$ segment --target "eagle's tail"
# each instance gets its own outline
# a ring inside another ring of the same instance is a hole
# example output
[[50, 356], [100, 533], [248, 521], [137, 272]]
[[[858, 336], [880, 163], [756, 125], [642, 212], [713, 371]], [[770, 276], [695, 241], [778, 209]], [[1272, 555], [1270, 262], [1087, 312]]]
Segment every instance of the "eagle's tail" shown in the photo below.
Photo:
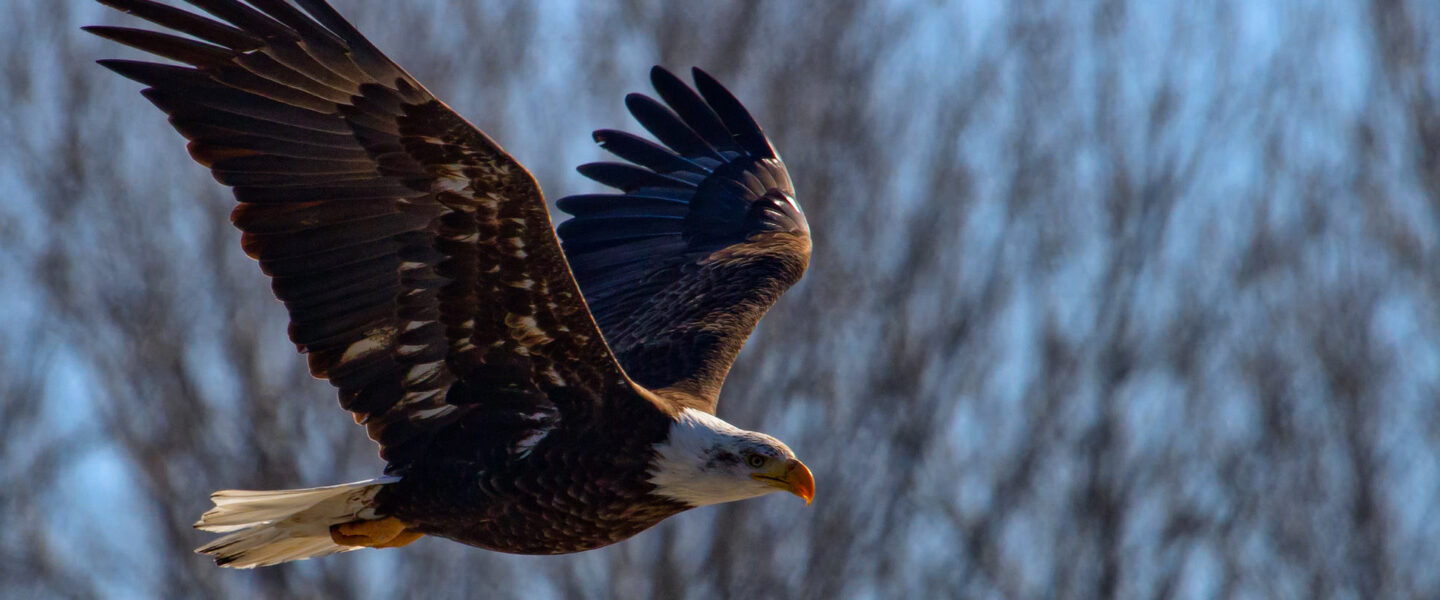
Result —
[[196, 552], [213, 556], [217, 565], [235, 568], [252, 568], [353, 550], [373, 544], [347, 545], [336, 542], [345, 535], [332, 537], [331, 526], [387, 520], [374, 512], [372, 502], [377, 492], [385, 485], [398, 481], [399, 477], [388, 476], [374, 479], [317, 488], [266, 491], [222, 490], [211, 495], [215, 507], [204, 513], [194, 527], [206, 531], [231, 533], [197, 549]]

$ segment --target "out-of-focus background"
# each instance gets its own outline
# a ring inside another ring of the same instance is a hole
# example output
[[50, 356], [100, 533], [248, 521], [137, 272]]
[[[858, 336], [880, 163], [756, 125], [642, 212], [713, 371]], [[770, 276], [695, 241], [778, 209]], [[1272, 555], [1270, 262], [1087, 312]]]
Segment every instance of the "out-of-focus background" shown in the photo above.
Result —
[[0, 30], [0, 552], [0, 589], [7, 598], [301, 597], [546, 598], [1440, 598], [1440, 79], [1440, 4], [1431, 0], [1131, 0], [724, 2], [334, 1], [378, 45], [530, 167], [552, 198], [599, 189], [571, 168], [602, 156], [587, 133], [601, 127], [636, 129], [621, 105], [624, 92], [646, 90], [649, 65], [708, 68], [746, 102], [787, 160], [816, 238], [810, 273], [764, 320], [728, 380], [720, 415], [787, 440], [815, 471], [820, 496], [811, 508], [781, 496], [692, 511], [607, 550], [562, 557], [510, 557], [437, 540], [248, 572], [221, 570], [190, 551], [209, 537], [190, 528], [213, 489], [306, 487], [374, 476], [382, 466], [372, 446], [285, 340], [285, 314], [228, 223], [230, 193], [210, 179], [135, 85], [95, 66], [94, 59], [137, 54], [79, 32], [81, 24], [141, 24], [86, 2], [5, 1]]

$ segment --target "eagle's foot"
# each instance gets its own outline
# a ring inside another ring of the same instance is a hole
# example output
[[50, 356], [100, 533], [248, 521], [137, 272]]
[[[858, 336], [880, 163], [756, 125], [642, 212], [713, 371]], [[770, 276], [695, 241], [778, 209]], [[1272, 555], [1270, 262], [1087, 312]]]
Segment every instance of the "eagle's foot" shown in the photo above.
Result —
[[337, 524], [330, 527], [330, 536], [335, 543], [348, 546], [359, 546], [377, 548], [388, 548], [406, 546], [424, 535], [406, 528], [405, 524], [395, 517], [386, 517], [378, 520], [363, 520]]

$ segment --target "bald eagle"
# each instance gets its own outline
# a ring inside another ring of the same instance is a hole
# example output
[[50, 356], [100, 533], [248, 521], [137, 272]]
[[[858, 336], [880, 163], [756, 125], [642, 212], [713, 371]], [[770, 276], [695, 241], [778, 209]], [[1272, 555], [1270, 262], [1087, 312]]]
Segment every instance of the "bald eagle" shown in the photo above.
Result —
[[702, 70], [693, 70], [694, 88], [658, 66], [650, 74], [660, 100], [634, 93], [624, 99], [630, 112], [660, 143], [611, 129], [594, 132], [597, 143], [626, 162], [583, 164], [580, 173], [621, 193], [569, 196], [556, 204], [573, 217], [554, 230], [534, 177], [488, 136], [451, 110], [379, 50], [323, 0], [187, 0], [213, 18], [147, 0], [99, 0], [104, 4], [185, 35], [103, 25], [86, 30], [181, 64], [102, 59], [99, 64], [147, 86], [142, 92], [189, 142], [188, 150], [239, 201], [231, 216], [247, 254], [258, 261], [290, 316], [289, 337], [307, 357], [311, 372], [338, 387], [339, 402], [377, 443], [387, 465], [381, 478], [326, 487], [271, 491], [220, 490], [195, 527], [225, 535], [198, 549], [224, 567], [250, 568], [368, 547], [398, 547], [427, 534], [501, 552], [536, 554], [576, 553], [624, 540], [683, 510], [786, 490], [811, 502], [813, 475], [786, 445], [768, 435], [738, 428], [713, 415], [723, 379], [759, 319], [808, 267], [810, 234], [785, 166], [755, 120], [734, 96]]

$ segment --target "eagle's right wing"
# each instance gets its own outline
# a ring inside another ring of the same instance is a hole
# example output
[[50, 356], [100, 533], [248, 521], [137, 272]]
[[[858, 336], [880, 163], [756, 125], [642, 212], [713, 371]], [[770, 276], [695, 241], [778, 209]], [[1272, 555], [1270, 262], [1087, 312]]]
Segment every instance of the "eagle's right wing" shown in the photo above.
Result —
[[[563, 412], [570, 427], [588, 423], [602, 402], [635, 400], [638, 410], [655, 409], [625, 377], [587, 311], [555, 237], [541, 193], [532, 176], [494, 142], [443, 104], [378, 50], [322, 0], [297, 0], [304, 13], [282, 0], [188, 0], [224, 22], [147, 0], [100, 0], [113, 7], [194, 37], [116, 27], [90, 27], [91, 32], [185, 65], [109, 60], [102, 64], [149, 87], [143, 92], [190, 142], [190, 154], [233, 190], [239, 203], [232, 216], [246, 250], [273, 279], [273, 289], [289, 310], [291, 339], [308, 355], [311, 372], [339, 387], [341, 405], [365, 425], [393, 470], [411, 463], [440, 430], [482, 428], [524, 440], [552, 427]], [[496, 443], [495, 436], [451, 435], [475, 443]]]
[[665, 147], [621, 131], [595, 131], [595, 138], [605, 149], [634, 164], [597, 163], [580, 166], [580, 173], [625, 193], [571, 196], [558, 201], [559, 208], [575, 216], [559, 226], [559, 234], [573, 270], [593, 314], [627, 373], [637, 382], [683, 405], [713, 412], [724, 377], [757, 322], [784, 291], [801, 278], [810, 256], [809, 228], [784, 165], [752, 117], [733, 95], [702, 70], [693, 71], [699, 94], [663, 68], [654, 67], [651, 80], [665, 104], [636, 93], [625, 98], [628, 109]]

